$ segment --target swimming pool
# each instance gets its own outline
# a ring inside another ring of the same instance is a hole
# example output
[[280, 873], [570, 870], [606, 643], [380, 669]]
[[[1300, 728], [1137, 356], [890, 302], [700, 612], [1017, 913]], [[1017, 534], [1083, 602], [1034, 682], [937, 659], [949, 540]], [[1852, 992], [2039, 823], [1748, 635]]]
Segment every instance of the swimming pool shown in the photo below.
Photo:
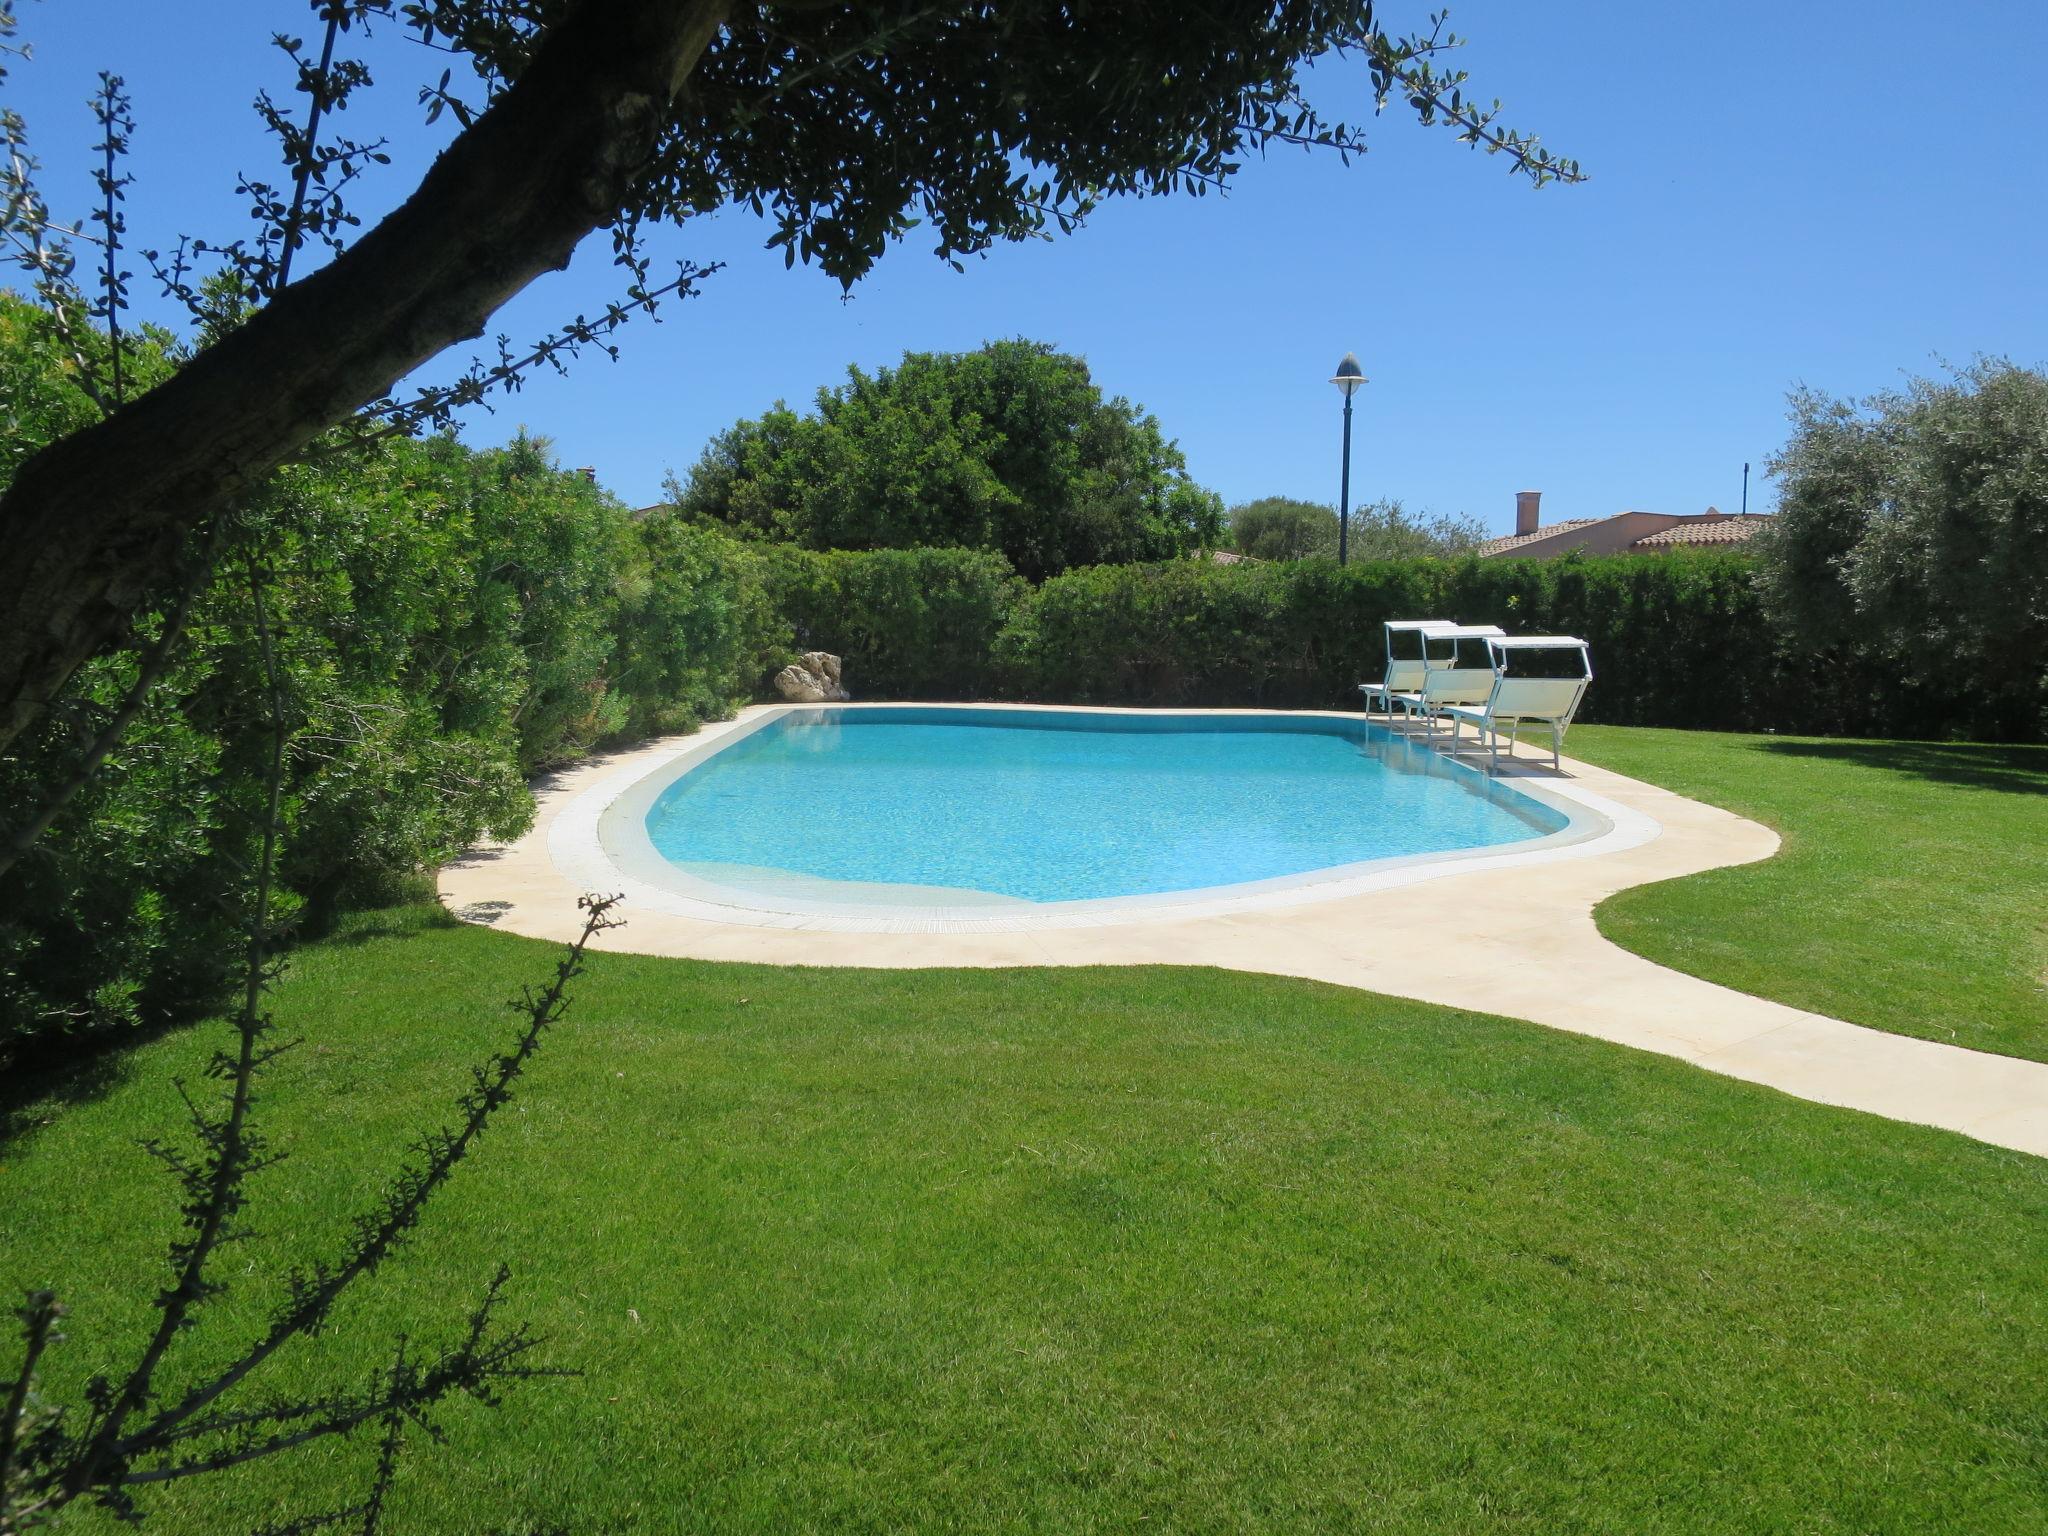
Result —
[[691, 895], [769, 909], [1061, 909], [1286, 886], [1393, 865], [1559, 841], [1570, 836], [1574, 818], [1564, 809], [1358, 718], [1335, 715], [1169, 713], [964, 707], [863, 706], [792, 709], [620, 802], [607, 840], [626, 868]]

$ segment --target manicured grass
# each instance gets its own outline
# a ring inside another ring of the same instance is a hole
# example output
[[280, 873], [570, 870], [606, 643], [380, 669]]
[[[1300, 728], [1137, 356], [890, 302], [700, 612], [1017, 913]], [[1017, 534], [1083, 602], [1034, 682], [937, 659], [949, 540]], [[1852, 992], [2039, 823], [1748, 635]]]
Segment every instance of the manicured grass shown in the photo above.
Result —
[[[1796, 1100], [1563, 1033], [1304, 983], [1191, 969], [907, 973], [783, 970], [600, 956], [509, 1112], [404, 1254], [330, 1333], [291, 1358], [300, 1383], [369, 1376], [391, 1332], [443, 1336], [502, 1257], [514, 1268], [509, 1307], [548, 1335], [547, 1358], [585, 1374], [522, 1388], [497, 1412], [463, 1404], [402, 1473], [395, 1530], [739, 1531], [2037, 1532], [2048, 1527], [2048, 1162]], [[554, 952], [412, 910], [373, 916], [298, 957], [276, 1000], [281, 1023], [308, 1043], [276, 1064], [260, 1112], [288, 1161], [260, 1177], [253, 1241], [231, 1252], [231, 1299], [197, 1339], [210, 1352], [263, 1310], [281, 1267], [329, 1245], [402, 1145], [509, 1026], [497, 1000]], [[173, 1196], [131, 1141], [178, 1125], [173, 1074], [196, 1078], [217, 1028], [149, 1043], [76, 1101], [29, 1109], [0, 1154], [0, 1289], [57, 1283], [74, 1309], [48, 1384], [61, 1399], [143, 1322]], [[335, 1499], [369, 1455], [358, 1447], [186, 1489], [161, 1504], [161, 1530], [211, 1533]]]
[[1784, 846], [1773, 860], [1618, 893], [1599, 909], [1598, 922], [1609, 938], [1661, 963], [1741, 990], [1877, 1028], [2035, 1060], [2048, 1060], [2048, 748], [1853, 741], [1586, 727], [1571, 732], [1573, 755], [1759, 820], [1780, 832]]

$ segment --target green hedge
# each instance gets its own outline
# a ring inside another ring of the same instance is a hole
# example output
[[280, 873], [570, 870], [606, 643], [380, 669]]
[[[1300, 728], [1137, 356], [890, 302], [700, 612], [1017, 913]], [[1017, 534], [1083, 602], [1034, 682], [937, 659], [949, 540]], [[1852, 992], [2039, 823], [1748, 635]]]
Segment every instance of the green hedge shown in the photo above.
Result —
[[1582, 717], [1599, 722], [1718, 729], [1836, 732], [1943, 728], [1931, 717], [1901, 720], [1885, 680], [1866, 663], [1843, 663], [1773, 629], [1760, 605], [1749, 558], [1729, 551], [1528, 561], [1476, 559], [1219, 565], [1196, 561], [1074, 569], [1031, 588], [982, 551], [929, 550], [820, 554], [779, 550], [768, 562], [772, 598], [803, 644], [846, 656], [848, 685], [859, 698], [1022, 700], [1150, 706], [1353, 708], [1358, 681], [1380, 675], [1383, 620], [1446, 616], [1523, 633], [1573, 633], [1591, 642], [1597, 676]]
[[1587, 698], [1587, 717], [1614, 722], [1726, 728], [1754, 724], [1768, 688], [1740, 663], [1745, 654], [1768, 659], [1775, 653], [1741, 559], [1679, 556], [1548, 562], [1459, 560], [1361, 563], [1341, 569], [1325, 559], [1283, 565], [1098, 568], [1055, 578], [1036, 593], [1036, 644], [1015, 677], [1030, 695], [1101, 703], [1339, 708], [1356, 705], [1358, 681], [1381, 674], [1384, 620], [1445, 616], [1469, 623], [1496, 623], [1512, 632], [1577, 634], [1593, 645], [1598, 682]]
[[858, 668], [853, 685], [873, 697], [951, 699], [986, 697], [1000, 688], [997, 657], [1005, 624], [1029, 599], [1029, 590], [999, 552], [956, 548], [816, 552], [789, 546], [766, 546], [758, 562], [771, 606], [786, 622], [797, 650], [823, 649], [851, 659]]

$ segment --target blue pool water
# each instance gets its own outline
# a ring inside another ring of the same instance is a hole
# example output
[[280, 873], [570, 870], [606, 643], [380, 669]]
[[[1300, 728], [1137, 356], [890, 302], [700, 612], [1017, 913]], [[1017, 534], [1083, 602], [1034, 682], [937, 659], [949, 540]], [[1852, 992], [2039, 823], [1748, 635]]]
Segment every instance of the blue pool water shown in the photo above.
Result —
[[778, 876], [946, 889], [1041, 902], [1155, 894], [1265, 880], [1359, 862], [1517, 842], [1561, 830], [1567, 817], [1375, 726], [1340, 718], [1058, 714], [1000, 710], [905, 709], [808, 711], [784, 717], [712, 756], [667, 787], [647, 813], [646, 829], [655, 849], [673, 865], [725, 884], [773, 883]]

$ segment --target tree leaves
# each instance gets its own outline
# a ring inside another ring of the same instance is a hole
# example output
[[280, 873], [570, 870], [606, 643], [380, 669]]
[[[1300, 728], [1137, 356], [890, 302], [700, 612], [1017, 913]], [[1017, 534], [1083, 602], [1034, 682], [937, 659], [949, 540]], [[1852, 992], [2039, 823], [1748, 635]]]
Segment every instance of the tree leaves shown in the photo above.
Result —
[[1121, 398], [1105, 399], [1083, 362], [1043, 344], [1014, 339], [963, 354], [907, 353], [899, 366], [871, 376], [851, 369], [846, 385], [819, 392], [816, 416], [801, 418], [783, 407], [719, 434], [675, 496], [685, 514], [759, 536], [827, 550], [952, 546], [1000, 549], [1023, 577], [1035, 581], [1077, 564], [1164, 558], [1215, 543], [1222, 527], [1219, 500], [1189, 481], [1183, 456], [1151, 417]]
[[2048, 552], [2048, 374], [1986, 358], [1941, 380], [1916, 379], [1906, 388], [1850, 403], [1806, 390], [1793, 396], [1793, 437], [1767, 468], [1782, 484], [1778, 518], [1762, 545], [1761, 586], [1778, 621], [1823, 653], [1865, 657], [1881, 664], [1894, 728], [1919, 732], [1948, 729], [1996, 739], [2039, 740], [2048, 737]]
[[[1427, 34], [1398, 38], [1378, 30], [1371, 6], [1292, 0], [1264, 4], [1214, 3], [1170, 16], [1143, 7], [1036, 5], [933, 6], [908, 0], [875, 0], [841, 7], [741, 7], [704, 57], [638, 192], [637, 215], [677, 220], [733, 203], [770, 214], [786, 264], [813, 263], [850, 286], [914, 218], [934, 231], [934, 254], [950, 263], [998, 244], [1071, 229], [1104, 197], [1207, 193], [1238, 173], [1249, 154], [1279, 142], [1334, 151], [1346, 159], [1367, 149], [1364, 130], [1328, 117], [1303, 94], [1308, 67], [1325, 56], [1361, 56], [1377, 110], [1396, 89], [1424, 124], [1445, 124], [1466, 142], [1503, 155], [1535, 184], [1583, 179], [1575, 162], [1554, 157], [1534, 138], [1497, 126], [1499, 103], [1481, 109], [1464, 95], [1465, 75], [1436, 63], [1463, 43], [1436, 15]], [[491, 66], [531, 47], [536, 34], [526, 33]]]

